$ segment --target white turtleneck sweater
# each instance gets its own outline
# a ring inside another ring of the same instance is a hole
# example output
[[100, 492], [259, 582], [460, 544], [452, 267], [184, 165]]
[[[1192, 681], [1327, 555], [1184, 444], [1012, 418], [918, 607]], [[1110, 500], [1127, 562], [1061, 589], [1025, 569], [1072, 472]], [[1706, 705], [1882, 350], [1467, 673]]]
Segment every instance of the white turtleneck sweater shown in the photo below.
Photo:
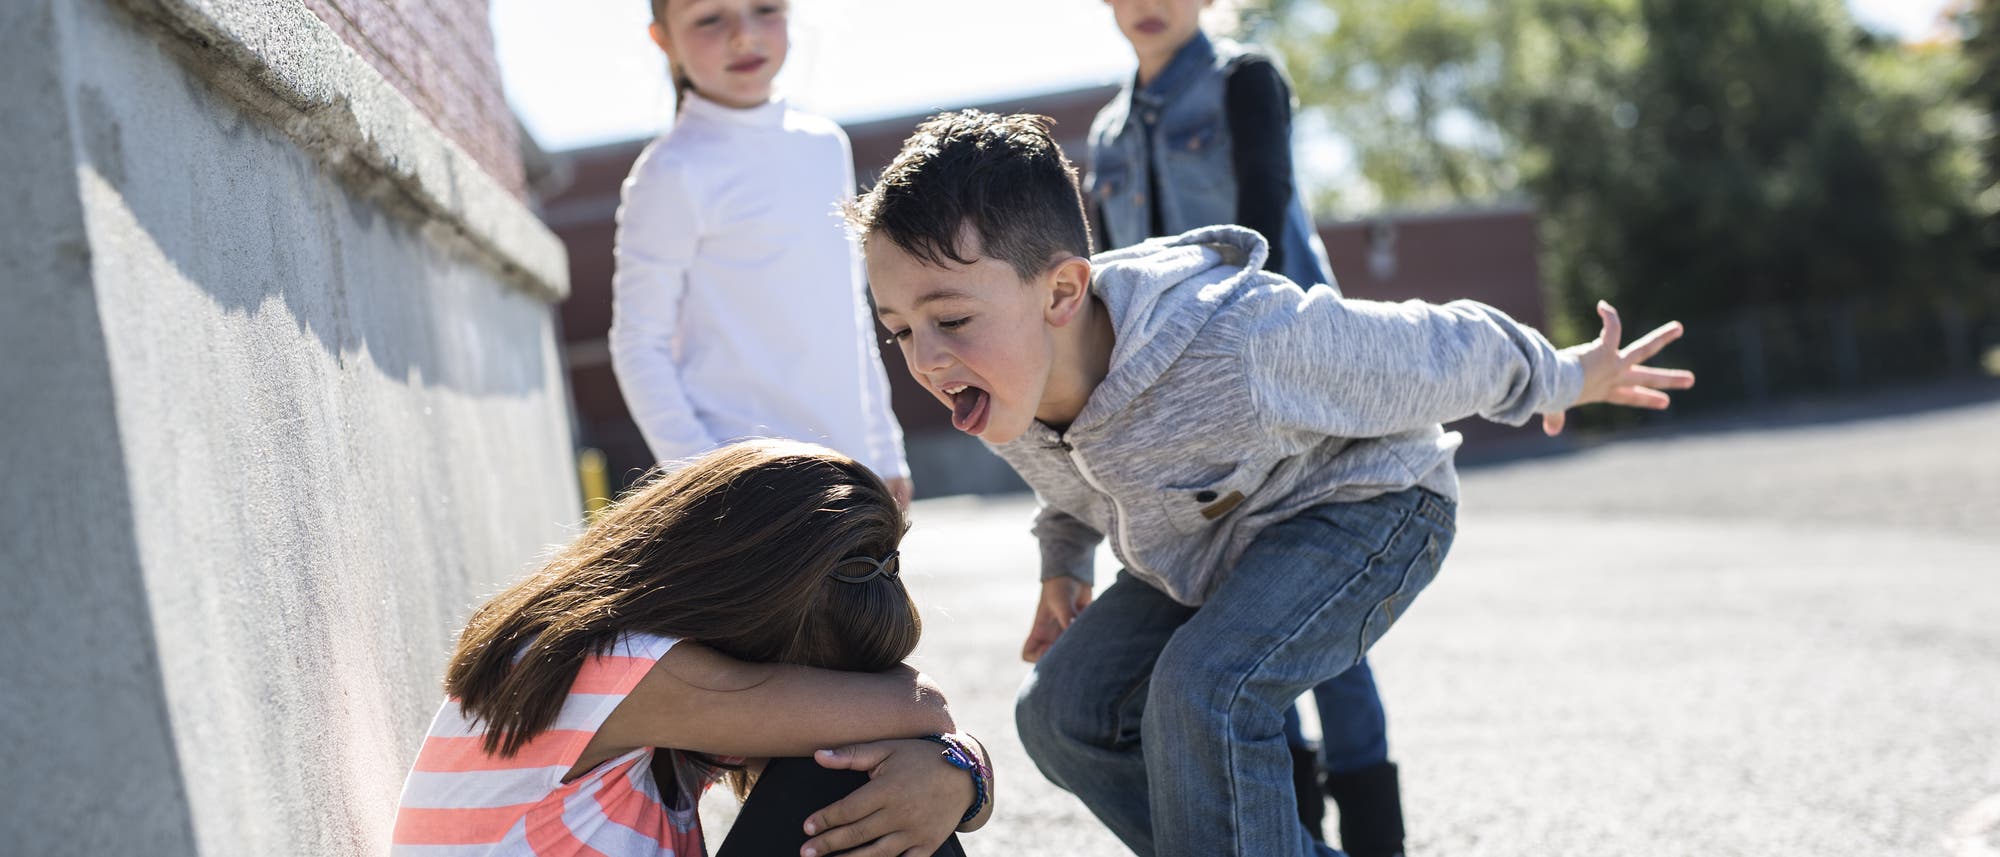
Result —
[[615, 371], [627, 405], [657, 459], [689, 457], [731, 440], [758, 435], [821, 442], [869, 466], [885, 479], [908, 475], [864, 285], [861, 261], [837, 208], [855, 192], [849, 140], [835, 122], [788, 108], [780, 99], [750, 109], [732, 109], [690, 94], [674, 126], [642, 153], [623, 186], [615, 248], [614, 315], [609, 341]]

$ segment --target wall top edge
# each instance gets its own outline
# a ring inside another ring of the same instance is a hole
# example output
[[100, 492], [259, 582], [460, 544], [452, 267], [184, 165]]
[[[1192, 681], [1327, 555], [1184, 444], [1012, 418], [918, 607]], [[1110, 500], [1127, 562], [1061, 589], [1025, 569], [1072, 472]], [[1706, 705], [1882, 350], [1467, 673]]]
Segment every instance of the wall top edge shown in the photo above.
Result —
[[218, 90], [271, 121], [329, 168], [387, 207], [408, 209], [420, 219], [447, 227], [507, 281], [549, 302], [560, 302], [569, 292], [567, 255], [562, 243], [527, 207], [441, 130], [300, 0], [119, 0], [142, 18], [159, 24], [188, 51], [219, 62], [194, 65]]

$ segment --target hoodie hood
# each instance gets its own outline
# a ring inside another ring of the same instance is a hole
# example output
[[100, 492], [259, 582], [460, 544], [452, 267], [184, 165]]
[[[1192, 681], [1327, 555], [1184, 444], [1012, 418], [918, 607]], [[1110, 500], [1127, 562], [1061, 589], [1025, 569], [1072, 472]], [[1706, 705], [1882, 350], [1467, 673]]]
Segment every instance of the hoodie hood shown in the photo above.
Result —
[[1268, 251], [1265, 239], [1253, 230], [1230, 224], [1193, 230], [1177, 236], [1159, 238], [1093, 257], [1092, 290], [1108, 310], [1116, 337], [1107, 374], [1093, 392], [1072, 428], [1085, 428], [1116, 413], [1156, 381], [1187, 348], [1196, 335], [1227, 302], [1226, 298], [1251, 278], [1261, 278]]

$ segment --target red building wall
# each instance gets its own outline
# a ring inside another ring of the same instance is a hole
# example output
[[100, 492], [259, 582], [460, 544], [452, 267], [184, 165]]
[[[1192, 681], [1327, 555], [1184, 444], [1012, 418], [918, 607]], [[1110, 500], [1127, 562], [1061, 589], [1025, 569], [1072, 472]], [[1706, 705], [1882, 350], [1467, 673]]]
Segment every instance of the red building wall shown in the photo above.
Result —
[[[1501, 206], [1394, 215], [1363, 221], [1329, 223], [1320, 228], [1339, 285], [1348, 297], [1392, 301], [1416, 299], [1436, 303], [1468, 298], [1494, 306], [1524, 324], [1545, 329], [1547, 321], [1539, 273], [1539, 246], [1534, 209], [1526, 205]], [[1475, 418], [1448, 425], [1467, 438], [1461, 460], [1503, 453], [1510, 447], [1542, 441], [1537, 422], [1515, 429]]]
[[1539, 248], [1534, 210], [1526, 204], [1387, 216], [1363, 221], [1328, 223], [1320, 231], [1344, 295], [1360, 298], [1396, 301], [1412, 299], [1441, 302], [1465, 298], [1493, 305], [1529, 325], [1541, 326], [1545, 319], [1537, 256]]
[[488, 171], [500, 184], [525, 200], [526, 191], [518, 128], [503, 96], [486, 0], [303, 0], [306, 5], [448, 136]]

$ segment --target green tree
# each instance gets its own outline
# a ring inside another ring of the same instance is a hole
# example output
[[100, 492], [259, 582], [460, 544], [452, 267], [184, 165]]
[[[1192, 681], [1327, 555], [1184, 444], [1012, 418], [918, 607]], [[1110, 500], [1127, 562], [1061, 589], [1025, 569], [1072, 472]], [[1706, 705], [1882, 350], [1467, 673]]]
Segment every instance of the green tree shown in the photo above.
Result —
[[1547, 272], [1558, 312], [1586, 314], [1596, 298], [1612, 299], [1636, 322], [1713, 317], [1742, 307], [1829, 307], [1852, 301], [1926, 303], [1967, 283], [1978, 229], [1971, 202], [1978, 171], [1959, 88], [1964, 58], [1952, 47], [1916, 51], [1856, 29], [1839, 0], [1448, 0], [1403, 4], [1329, 0], [1325, 4], [1277, 2], [1259, 36], [1278, 42], [1294, 73], [1305, 109], [1348, 137], [1366, 179], [1388, 203], [1474, 199], [1518, 186], [1541, 208]]
[[1361, 186], [1326, 190], [1315, 202], [1321, 210], [1438, 205], [1466, 199], [1483, 199], [1517, 190], [1519, 180], [1509, 148], [1490, 120], [1494, 89], [1501, 79], [1504, 46], [1491, 37], [1495, 5], [1485, 0], [1274, 0], [1266, 16], [1254, 17], [1251, 35], [1276, 47], [1309, 108], [1305, 118], [1343, 137], [1352, 147]]
[[1615, 4], [1593, 0], [1547, 0], [1538, 4], [1542, 27], [1523, 29], [1519, 51], [1556, 60], [1518, 63], [1501, 110], [1520, 143], [1531, 186], [1550, 223], [1556, 284], [1570, 307], [1609, 297], [1646, 315], [1698, 315], [1729, 307], [1793, 304], [1954, 285], [1965, 280], [1970, 221], [1964, 194], [1969, 179], [1952, 108], [1935, 104], [1941, 87], [1922, 84], [1949, 77], [1949, 56], [1919, 57], [1858, 34], [1835, 0], [1641, 0], [1628, 23], [1618, 28]]
[[1965, 7], [1958, 17], [1964, 37], [1967, 63], [1966, 93], [1975, 108], [1983, 112], [1985, 121], [1983, 153], [1986, 170], [1982, 187], [1976, 198], [1978, 207], [1984, 214], [1983, 238], [1986, 270], [2000, 273], [2000, 0], [1976, 0]]

